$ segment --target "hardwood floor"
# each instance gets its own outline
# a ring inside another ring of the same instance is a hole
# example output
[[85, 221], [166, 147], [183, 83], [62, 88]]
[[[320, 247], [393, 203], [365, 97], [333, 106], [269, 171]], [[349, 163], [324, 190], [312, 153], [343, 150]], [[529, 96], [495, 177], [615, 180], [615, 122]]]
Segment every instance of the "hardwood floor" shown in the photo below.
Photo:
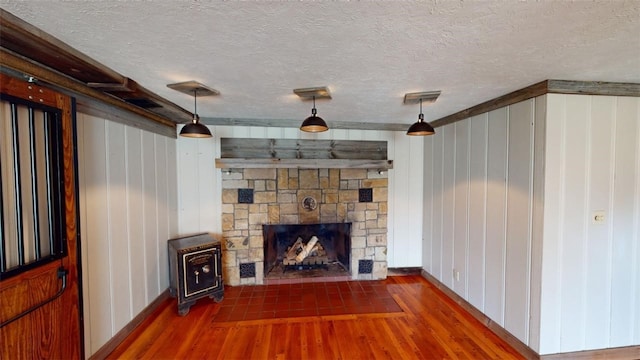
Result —
[[113, 359], [337, 359], [523, 359], [516, 351], [419, 275], [390, 276], [383, 283], [390, 294], [401, 308], [402, 312], [295, 317], [257, 320], [219, 322], [213, 320], [222, 305], [200, 299], [185, 318], [178, 316], [175, 299], [167, 300], [107, 357]]

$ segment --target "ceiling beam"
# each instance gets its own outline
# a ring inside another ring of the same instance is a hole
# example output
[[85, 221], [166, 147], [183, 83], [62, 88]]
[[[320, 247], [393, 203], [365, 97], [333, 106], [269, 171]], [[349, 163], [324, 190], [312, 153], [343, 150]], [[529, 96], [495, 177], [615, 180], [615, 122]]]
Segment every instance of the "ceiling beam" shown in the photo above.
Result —
[[[176, 138], [176, 125], [173, 121], [139, 107], [135, 106], [115, 97], [94, 89], [79, 81], [10, 51], [4, 48], [0, 48], [0, 64], [5, 72], [15, 75], [20, 74], [32, 77], [41, 84], [46, 85], [77, 98], [78, 108], [81, 112], [86, 112], [93, 115], [99, 115], [120, 122], [167, 136]], [[105, 116], [112, 112], [111, 116]]]
[[[205, 117], [200, 117], [200, 122], [207, 125], [216, 126], [243, 126], [266, 127], [295, 128], [299, 128], [304, 119], [267, 119], [245, 118]], [[406, 124], [388, 123], [351, 122], [327, 122], [330, 129], [340, 129], [389, 131], [406, 131], [410, 125]]]
[[487, 112], [494, 110], [531, 98], [546, 94], [547, 85], [547, 81], [543, 81], [533, 85], [485, 102], [458, 112], [430, 122], [430, 123], [434, 128], [444, 126], [459, 121]]
[[609, 82], [587, 81], [553, 80], [546, 80], [524, 88], [485, 102], [458, 112], [430, 122], [433, 127], [440, 127], [513, 104], [532, 98], [549, 93], [593, 95], [616, 96], [631, 96], [640, 97], [640, 84], [634, 83], [623, 83]]
[[[29, 65], [22, 64], [18, 67], [5, 63], [6, 67], [26, 73], [43, 81], [43, 76], [34, 76], [36, 66], [41, 66], [46, 70], [63, 78], [64, 83], [56, 84], [51, 80], [47, 80], [50, 84], [67, 90], [68, 95], [75, 96], [72, 92], [78, 91], [76, 85], [85, 85], [80, 95], [100, 100], [109, 99], [122, 100], [118, 102], [106, 101], [106, 103], [130, 111], [133, 107], [119, 105], [123, 102], [146, 111], [134, 111], [136, 115], [147, 117], [150, 121], [171, 127], [175, 133], [175, 123], [187, 122], [194, 116], [188, 111], [145, 88], [133, 80], [122, 75], [75, 49], [58, 39], [4, 10], [0, 8], [0, 37], [1, 41], [0, 45], [4, 53], [22, 60], [28, 60]], [[74, 80], [74, 89], [69, 88], [66, 84]], [[87, 87], [97, 91], [91, 92], [85, 91]], [[106, 96], [95, 97], [99, 92]], [[26, 66], [30, 68], [29, 72], [24, 71]], [[140, 126], [137, 122], [134, 126]]]
[[615, 96], [625, 96], [640, 97], [640, 84], [636, 83], [623, 83], [611, 82], [589, 81], [548, 80], [547, 81], [547, 92], [550, 93], [573, 94], [592, 95]]

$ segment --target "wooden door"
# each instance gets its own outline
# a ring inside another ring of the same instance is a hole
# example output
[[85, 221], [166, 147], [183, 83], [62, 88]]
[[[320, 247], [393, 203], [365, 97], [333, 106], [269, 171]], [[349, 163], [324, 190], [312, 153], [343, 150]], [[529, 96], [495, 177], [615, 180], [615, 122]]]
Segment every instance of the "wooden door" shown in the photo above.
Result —
[[0, 168], [2, 175], [0, 185], [0, 265], [2, 271], [0, 283], [0, 359], [76, 359], [82, 357], [81, 312], [79, 304], [77, 243], [77, 191], [73, 110], [71, 98], [31, 82], [0, 74], [0, 91], [2, 98], [0, 116]]

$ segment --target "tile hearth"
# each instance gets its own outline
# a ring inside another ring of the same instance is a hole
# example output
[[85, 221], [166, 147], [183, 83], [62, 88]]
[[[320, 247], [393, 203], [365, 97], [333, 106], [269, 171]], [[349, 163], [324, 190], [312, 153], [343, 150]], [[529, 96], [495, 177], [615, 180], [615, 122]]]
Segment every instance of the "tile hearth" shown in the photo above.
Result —
[[313, 316], [399, 312], [403, 311], [393, 298], [382, 281], [345, 281], [343, 282], [329, 282], [249, 286], [226, 287], [225, 292], [225, 298], [212, 321], [216, 322], [237, 321]]

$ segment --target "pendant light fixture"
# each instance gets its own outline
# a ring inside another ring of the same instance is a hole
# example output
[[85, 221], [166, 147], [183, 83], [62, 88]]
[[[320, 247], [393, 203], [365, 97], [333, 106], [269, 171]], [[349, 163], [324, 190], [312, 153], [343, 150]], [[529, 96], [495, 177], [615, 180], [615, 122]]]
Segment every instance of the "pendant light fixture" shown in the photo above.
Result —
[[406, 134], [412, 136], [422, 136], [431, 135], [435, 134], [435, 130], [429, 123], [424, 121], [424, 115], [422, 111], [422, 107], [423, 101], [427, 101], [429, 103], [433, 103], [437, 98], [440, 94], [440, 91], [434, 91], [430, 92], [409, 93], [405, 94], [404, 103], [406, 104], [415, 103], [417, 100], [420, 104], [420, 112], [418, 116], [418, 121], [411, 125], [408, 130]]
[[300, 130], [307, 132], [323, 132], [329, 129], [325, 121], [321, 117], [317, 116], [317, 111], [315, 105], [316, 98], [331, 98], [329, 91], [326, 87], [318, 87], [314, 88], [293, 89], [294, 93], [304, 100], [312, 99], [313, 102], [312, 115], [306, 118], [300, 126]]
[[194, 96], [194, 108], [193, 117], [190, 123], [184, 125], [180, 132], [180, 136], [184, 137], [199, 138], [208, 138], [213, 136], [207, 126], [199, 122], [199, 116], [197, 113], [197, 95], [206, 96], [219, 95], [219, 92], [195, 81], [188, 81], [186, 82], [178, 83], [166, 85], [170, 88]]

